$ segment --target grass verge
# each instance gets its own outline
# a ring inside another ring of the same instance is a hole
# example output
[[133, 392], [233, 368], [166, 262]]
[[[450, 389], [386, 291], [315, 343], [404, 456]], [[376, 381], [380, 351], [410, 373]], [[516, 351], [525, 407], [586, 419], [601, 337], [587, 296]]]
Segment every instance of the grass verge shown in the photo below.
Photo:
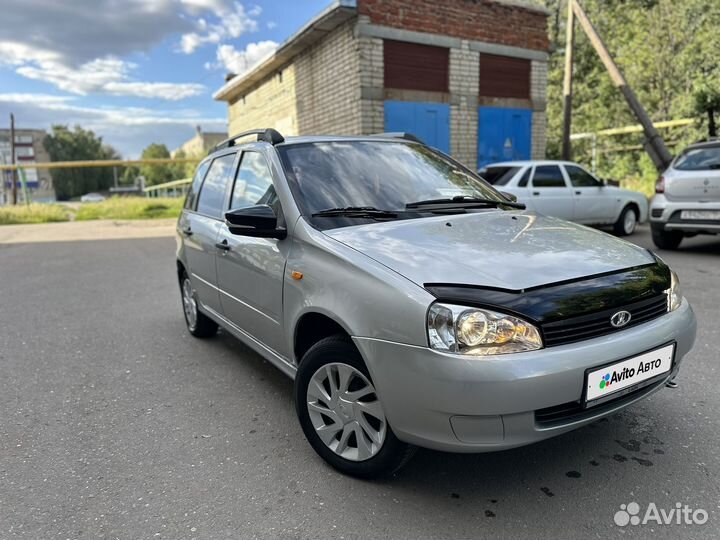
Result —
[[132, 197], [113, 197], [104, 201], [96, 203], [83, 203], [78, 210], [75, 219], [80, 221], [102, 219], [132, 220], [137, 219], [174, 218], [179, 215], [183, 204], [183, 198], [154, 198]]
[[0, 225], [19, 224], [33, 224], [69, 221], [70, 217], [69, 213], [65, 207], [58, 205], [33, 203], [29, 205], [6, 206], [0, 207]]

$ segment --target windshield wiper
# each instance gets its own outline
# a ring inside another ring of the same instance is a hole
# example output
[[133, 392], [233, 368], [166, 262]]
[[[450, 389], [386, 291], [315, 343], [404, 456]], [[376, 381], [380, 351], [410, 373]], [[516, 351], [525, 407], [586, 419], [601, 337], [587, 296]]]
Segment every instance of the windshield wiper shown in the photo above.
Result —
[[427, 206], [441, 205], [464, 206], [508, 206], [512, 208], [522, 209], [526, 208], [525, 204], [509, 201], [500, 201], [489, 199], [466, 196], [456, 196], [449, 198], [431, 199], [413, 202], [406, 204], [406, 209], [412, 209]]
[[345, 207], [343, 208], [334, 208], [322, 210], [312, 214], [312, 217], [339, 217], [362, 218], [391, 219], [398, 217], [398, 211], [383, 210], [372, 207]]

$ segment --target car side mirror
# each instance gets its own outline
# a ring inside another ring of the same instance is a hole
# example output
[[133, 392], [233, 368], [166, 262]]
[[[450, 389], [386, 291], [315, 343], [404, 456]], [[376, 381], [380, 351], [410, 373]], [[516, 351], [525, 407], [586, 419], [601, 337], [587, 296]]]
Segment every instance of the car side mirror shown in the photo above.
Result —
[[610, 179], [603, 179], [602, 181], [604, 186], [618, 187], [620, 186], [620, 182], [616, 180]]
[[500, 194], [504, 196], [504, 197], [508, 199], [512, 202], [517, 202], [517, 196], [514, 194], [502, 191], [500, 191]]
[[225, 214], [226, 223], [231, 234], [242, 236], [265, 238], [274, 238], [281, 239], [287, 237], [287, 230], [283, 227], [278, 227], [278, 220], [274, 211], [270, 206], [264, 205], [251, 206], [253, 207], [242, 208], [230, 211]]

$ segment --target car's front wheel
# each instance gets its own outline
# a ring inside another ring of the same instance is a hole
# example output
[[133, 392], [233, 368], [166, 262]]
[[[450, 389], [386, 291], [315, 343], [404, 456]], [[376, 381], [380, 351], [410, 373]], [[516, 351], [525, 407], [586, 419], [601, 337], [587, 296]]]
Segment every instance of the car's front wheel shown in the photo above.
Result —
[[180, 280], [181, 296], [186, 324], [188, 330], [194, 337], [203, 338], [214, 336], [217, 332], [219, 326], [215, 322], [199, 311], [198, 306], [197, 295], [187, 274], [183, 273]]
[[295, 380], [295, 404], [300, 423], [307, 439], [317, 453], [328, 463], [343, 473], [359, 477], [369, 478], [394, 473], [413, 455], [414, 447], [400, 441], [394, 434], [387, 421], [384, 410], [366, 367], [358, 351], [348, 338], [336, 336], [323, 339], [310, 348], [301, 361]]
[[684, 237], [683, 233], [679, 231], [664, 231], [661, 229], [653, 227], [651, 231], [652, 233], [652, 238], [654, 243], [658, 248], [668, 250], [674, 250], [678, 248]]

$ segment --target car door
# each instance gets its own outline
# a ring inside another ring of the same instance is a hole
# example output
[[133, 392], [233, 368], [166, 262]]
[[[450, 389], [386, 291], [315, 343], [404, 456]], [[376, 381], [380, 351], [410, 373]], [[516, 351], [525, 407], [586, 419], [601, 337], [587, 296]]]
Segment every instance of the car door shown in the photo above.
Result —
[[607, 224], [615, 221], [617, 208], [617, 198], [610, 193], [598, 179], [577, 165], [563, 165], [572, 186], [573, 194], [575, 200], [574, 211], [574, 221], [592, 224]]
[[[283, 276], [290, 243], [290, 239], [257, 238], [235, 235], [229, 232], [227, 225], [223, 224], [220, 228], [219, 243], [225, 247], [217, 253], [217, 270], [219, 291], [224, 316], [243, 331], [281, 355], [287, 357], [283, 331], [281, 325]], [[278, 225], [283, 225], [282, 209], [274, 188], [272, 174], [265, 156], [257, 151], [244, 151], [234, 181], [228, 206], [230, 210], [262, 204], [270, 205], [278, 216]]]
[[569, 220], [574, 219], [574, 200], [572, 191], [559, 165], [552, 164], [536, 165], [530, 183], [530, 199], [532, 206], [537, 213]]
[[200, 166], [197, 172], [186, 201], [186, 207], [179, 223], [180, 234], [183, 242], [190, 279], [201, 303], [214, 311], [221, 312], [221, 306], [216, 284], [217, 280], [215, 256], [217, 250], [216, 243], [221, 224], [222, 209], [232, 176], [233, 166], [237, 156], [234, 152], [218, 157], [207, 163], [207, 167]]

